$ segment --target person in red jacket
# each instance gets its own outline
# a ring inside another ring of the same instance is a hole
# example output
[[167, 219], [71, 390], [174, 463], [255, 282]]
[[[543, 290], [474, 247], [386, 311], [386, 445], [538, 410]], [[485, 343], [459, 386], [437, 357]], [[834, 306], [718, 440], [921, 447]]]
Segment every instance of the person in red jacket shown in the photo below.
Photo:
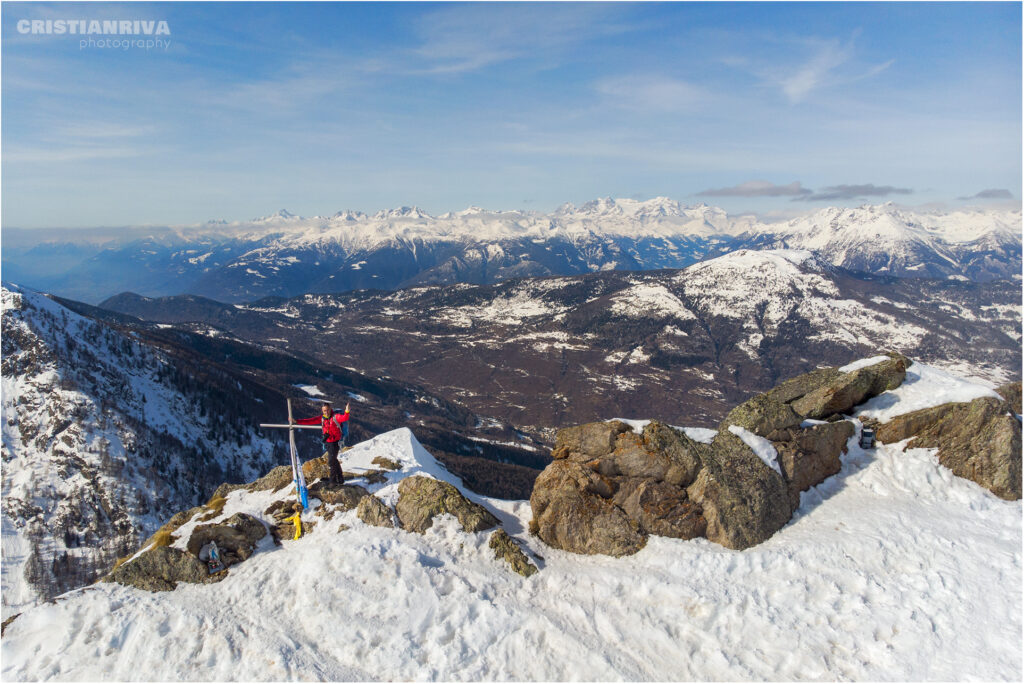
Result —
[[349, 404], [346, 404], [344, 414], [335, 414], [331, 404], [324, 402], [322, 406], [322, 414], [311, 418], [294, 420], [297, 425], [314, 425], [321, 422], [323, 430], [323, 439], [326, 446], [327, 460], [330, 472], [329, 479], [330, 484], [342, 484], [344, 475], [338, 460], [338, 456], [343, 435], [343, 426], [350, 418]]

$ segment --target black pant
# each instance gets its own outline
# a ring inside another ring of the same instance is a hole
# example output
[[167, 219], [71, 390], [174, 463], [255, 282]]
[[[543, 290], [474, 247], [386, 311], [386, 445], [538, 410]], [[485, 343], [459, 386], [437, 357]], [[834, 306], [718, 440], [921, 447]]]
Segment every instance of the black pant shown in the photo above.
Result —
[[338, 459], [338, 455], [340, 450], [340, 442], [327, 442], [326, 447], [327, 461], [330, 471], [329, 482], [339, 484], [343, 483], [344, 476]]

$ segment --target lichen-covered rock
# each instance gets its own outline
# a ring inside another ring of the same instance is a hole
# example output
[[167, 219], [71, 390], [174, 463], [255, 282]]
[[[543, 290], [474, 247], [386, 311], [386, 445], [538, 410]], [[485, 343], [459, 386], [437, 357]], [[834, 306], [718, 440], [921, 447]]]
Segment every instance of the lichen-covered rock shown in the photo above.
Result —
[[552, 458], [557, 460], [565, 458], [590, 460], [610, 454], [615, 449], [617, 437], [621, 434], [631, 432], [631, 427], [627, 424], [620, 421], [610, 421], [593, 423], [562, 429], [556, 435], [556, 443], [552, 453]]
[[357, 485], [335, 484], [322, 480], [309, 487], [308, 492], [310, 499], [319, 499], [325, 503], [340, 506], [342, 510], [348, 511], [357, 507], [361, 499], [370, 495], [367, 489]]
[[691, 539], [704, 536], [707, 526], [700, 506], [689, 500], [686, 490], [676, 485], [644, 478], [628, 478], [621, 482], [613, 500], [626, 514], [630, 519], [636, 521], [643, 533], [683, 539]]
[[376, 456], [371, 462], [372, 464], [380, 466], [382, 469], [390, 471], [396, 471], [401, 469], [402, 465], [397, 461], [381, 456]]
[[135, 558], [120, 565], [103, 579], [107, 582], [114, 582], [154, 592], [174, 590], [179, 582], [198, 583], [211, 583], [219, 581], [225, 577], [225, 572], [210, 575], [206, 564], [190, 553], [173, 547], [159, 546], [143, 552]]
[[993, 397], [982, 397], [969, 402], [944, 404], [895, 417], [877, 428], [876, 437], [880, 442], [891, 443], [914, 437], [907, 445], [912, 448], [938, 448], [938, 461], [957, 475], [973, 481], [988, 489], [1001, 498], [1009, 500], [1020, 500], [1022, 495], [1021, 470], [1021, 425], [1008, 404]]
[[651, 421], [643, 430], [643, 442], [646, 449], [653, 454], [664, 454], [668, 464], [664, 474], [660, 479], [667, 483], [681, 487], [686, 487], [694, 481], [701, 467], [701, 459], [700, 455], [706, 446], [690, 438], [683, 432], [665, 425], [657, 421]]
[[877, 395], [900, 386], [906, 377], [906, 369], [912, 364], [907, 358], [897, 353], [888, 353], [888, 360], [847, 373], [842, 373], [833, 380], [792, 402], [792, 409], [803, 418], [825, 419], [836, 414], [847, 413], [855, 406]]
[[781, 475], [767, 465], [737, 436], [727, 431], [720, 431], [704, 457], [704, 465], [696, 480], [687, 490], [688, 498], [701, 507], [707, 524], [706, 537], [710, 540], [732, 549], [744, 549], [764, 541], [787, 523], [792, 512], [787, 483]]
[[530, 524], [531, 532], [553, 547], [581, 554], [604, 554], [614, 556], [630, 555], [646, 545], [647, 537], [622, 509], [609, 500], [615, 491], [615, 485], [608, 478], [580, 463], [563, 459], [551, 463], [537, 478], [530, 501], [533, 517]]
[[778, 463], [787, 482], [791, 504], [794, 509], [799, 505], [800, 493], [823, 482], [826, 478], [839, 472], [842, 465], [841, 456], [845, 449], [847, 442], [856, 431], [852, 422], [844, 421], [822, 424], [803, 429], [793, 428], [780, 435], [783, 439], [773, 442], [778, 454]]
[[325, 455], [304, 462], [302, 466], [304, 476], [307, 482], [313, 482], [319, 479], [328, 479], [330, 475], [330, 469]]
[[274, 468], [266, 475], [251, 483], [244, 486], [246, 490], [251, 492], [264, 491], [269, 491], [276, 492], [293, 483], [293, 475], [291, 467], [287, 465], [283, 465]]
[[418, 475], [402, 480], [399, 486], [399, 497], [396, 507], [397, 516], [403, 529], [416, 532], [423, 533], [432, 526], [433, 520], [436, 516], [447, 513], [456, 517], [465, 532], [478, 532], [497, 526], [499, 521], [485, 508], [466, 499], [457, 488], [448, 483], [428, 477]]
[[538, 571], [537, 567], [533, 564], [515, 541], [503, 529], [498, 529], [491, 535], [488, 546], [495, 552], [495, 558], [505, 560], [511, 567], [513, 571], [525, 577], [530, 577]]
[[252, 555], [257, 543], [267, 533], [263, 523], [249, 514], [239, 513], [222, 523], [200, 525], [194, 528], [186, 546], [189, 553], [197, 557], [202, 547], [211, 541], [216, 543], [225, 564], [229, 566], [244, 561]]
[[782, 382], [771, 389], [765, 394], [772, 400], [781, 403], [789, 403], [835, 381], [841, 374], [837, 368], [827, 367], [813, 370]]
[[371, 525], [381, 527], [391, 528], [395, 527], [392, 511], [385, 503], [375, 496], [371, 495], [363, 498], [359, 503], [356, 510], [357, 517], [365, 523]]
[[730, 411], [719, 427], [720, 432], [727, 431], [729, 426], [734, 425], [750, 431], [760, 436], [766, 437], [777, 431], [797, 426], [804, 420], [793, 409], [790, 405], [774, 398], [766, 393], [755, 396]]
[[995, 390], [1008, 404], [1015, 413], [1019, 415], [1022, 413], [1022, 385], [1021, 381], [1004, 384]]

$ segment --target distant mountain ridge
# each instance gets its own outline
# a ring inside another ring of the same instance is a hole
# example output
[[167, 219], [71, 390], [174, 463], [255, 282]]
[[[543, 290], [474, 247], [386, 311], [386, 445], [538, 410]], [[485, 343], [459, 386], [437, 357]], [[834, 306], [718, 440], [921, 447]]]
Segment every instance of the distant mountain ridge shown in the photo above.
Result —
[[294, 296], [310, 292], [336, 293], [357, 289], [396, 289], [413, 285], [459, 283], [490, 284], [517, 277], [571, 275], [610, 270], [639, 271], [686, 267], [701, 260], [741, 249], [808, 248], [826, 262], [857, 272], [904, 277], [963, 278], [982, 282], [1019, 276], [1021, 265], [1021, 211], [993, 210], [961, 210], [950, 212], [910, 212], [889, 204], [848, 209], [830, 208], [787, 221], [766, 223], [751, 216], [729, 216], [724, 210], [703, 204], [688, 206], [664, 196], [645, 201], [605, 198], [579, 205], [565, 204], [549, 214], [520, 211], [491, 211], [475, 207], [434, 216], [415, 206], [378, 211], [371, 216], [354, 210], [307, 218], [284, 211], [247, 221], [221, 222], [163, 231], [147, 237], [85, 251], [77, 264], [63, 244], [16, 250], [5, 258], [5, 279], [93, 304], [125, 290], [149, 296], [195, 294], [232, 302], [252, 301], [264, 296]]
[[532, 434], [555, 425], [598, 420], [611, 406], [622, 415], [654, 415], [671, 424], [683, 418], [711, 426], [721, 419], [725, 407], [771, 386], [780, 379], [874, 349], [893, 349], [999, 384], [1018, 378], [1020, 362], [1020, 289], [1011, 280], [980, 283], [944, 279], [860, 277], [826, 263], [808, 250], [741, 250], [679, 270], [634, 273], [606, 272], [567, 277], [522, 279], [485, 286], [465, 284], [264, 299], [245, 305], [220, 303], [183, 296], [157, 299], [124, 294], [104, 302], [104, 307], [152, 321], [227, 334], [426, 387], [483, 415], [498, 417]]

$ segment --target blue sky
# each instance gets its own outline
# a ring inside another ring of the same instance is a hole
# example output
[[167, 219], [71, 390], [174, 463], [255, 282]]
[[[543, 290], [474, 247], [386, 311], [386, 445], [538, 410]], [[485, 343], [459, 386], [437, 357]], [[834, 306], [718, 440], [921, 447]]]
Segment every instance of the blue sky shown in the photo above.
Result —
[[[1021, 193], [1021, 3], [525, 3], [521, 4], [371, 3], [6, 3], [2, 7], [2, 226], [59, 227], [194, 223], [214, 218], [245, 219], [286, 208], [303, 216], [416, 204], [434, 213], [468, 207], [550, 210], [564, 201], [579, 203], [601, 196], [646, 198], [662, 194], [689, 203], [704, 201], [736, 212], [791, 213], [828, 205], [873, 202], [978, 204]], [[19, 19], [136, 19], [168, 22], [167, 49], [81, 47], [82, 36], [19, 34]]]

